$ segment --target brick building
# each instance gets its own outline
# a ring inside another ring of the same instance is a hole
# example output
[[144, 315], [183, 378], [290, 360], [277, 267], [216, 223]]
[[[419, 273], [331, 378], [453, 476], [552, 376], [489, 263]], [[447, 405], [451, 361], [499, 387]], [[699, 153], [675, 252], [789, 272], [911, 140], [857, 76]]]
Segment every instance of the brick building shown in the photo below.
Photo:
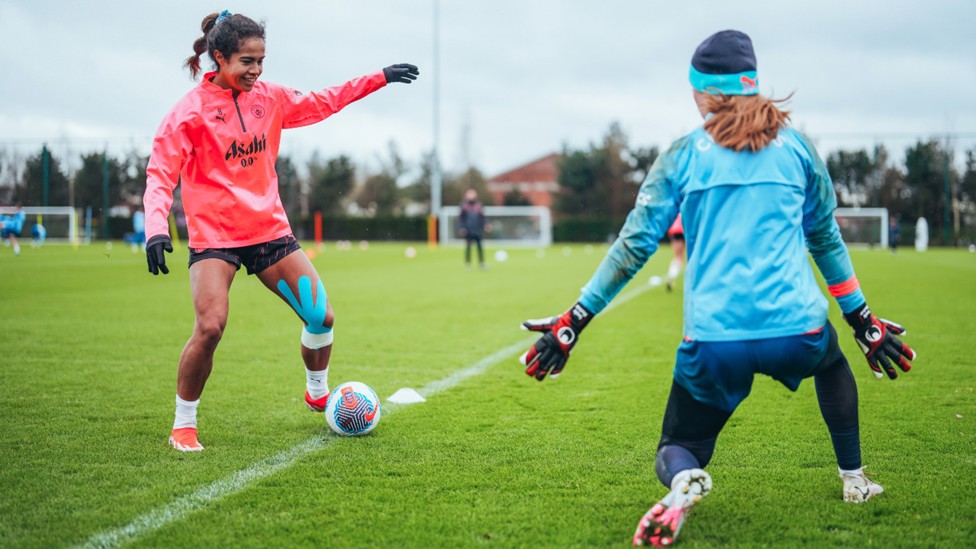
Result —
[[553, 196], [559, 192], [558, 179], [558, 163], [562, 156], [558, 153], [552, 153], [492, 177], [487, 182], [487, 188], [491, 196], [491, 203], [498, 205], [504, 204], [504, 195], [515, 189], [528, 198], [532, 205], [539, 206], [552, 207], [553, 201]]

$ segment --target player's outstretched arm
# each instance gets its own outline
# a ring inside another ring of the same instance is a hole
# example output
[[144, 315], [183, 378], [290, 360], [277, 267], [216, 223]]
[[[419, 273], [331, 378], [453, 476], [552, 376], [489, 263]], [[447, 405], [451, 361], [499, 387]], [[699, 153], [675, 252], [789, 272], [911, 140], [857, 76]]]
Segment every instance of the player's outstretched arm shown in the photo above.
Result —
[[844, 315], [845, 319], [853, 330], [855, 339], [866, 357], [868, 363], [877, 378], [882, 378], [884, 372], [892, 379], [898, 378], [898, 374], [894, 367], [895, 364], [903, 371], [908, 372], [911, 368], [910, 362], [917, 357], [915, 351], [896, 336], [907, 334], [905, 328], [898, 324], [887, 320], [875, 317], [864, 303], [853, 311]]
[[168, 274], [169, 270], [166, 265], [164, 251], [168, 253], [172, 253], [173, 249], [170, 237], [167, 235], [157, 235], [150, 238], [146, 245], [147, 260], [149, 272], [154, 275], [158, 275], [160, 271], [164, 274]]
[[409, 84], [418, 78], [419, 74], [419, 68], [411, 64], [402, 63], [392, 65], [383, 69], [383, 72], [387, 83], [400, 83]]
[[525, 373], [541, 382], [548, 376], [552, 378], [558, 377], [567, 362], [570, 352], [577, 342], [580, 333], [593, 317], [592, 313], [580, 303], [576, 303], [573, 307], [561, 315], [547, 318], [527, 320], [521, 324], [523, 330], [542, 332], [542, 336], [519, 360], [526, 368]]

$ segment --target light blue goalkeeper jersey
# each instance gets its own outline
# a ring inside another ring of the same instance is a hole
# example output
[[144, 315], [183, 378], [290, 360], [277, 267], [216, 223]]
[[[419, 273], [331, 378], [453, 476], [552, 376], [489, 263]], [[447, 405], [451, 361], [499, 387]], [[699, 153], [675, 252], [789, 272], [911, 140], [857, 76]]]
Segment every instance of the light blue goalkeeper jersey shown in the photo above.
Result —
[[641, 187], [636, 202], [619, 235], [589, 282], [583, 287], [580, 302], [595, 314], [600, 312], [649, 259], [679, 212], [682, 216], [687, 254], [684, 300], [684, 338], [699, 341], [733, 341], [791, 336], [818, 330], [826, 324], [828, 304], [817, 282], [807, 256], [808, 249], [844, 312], [849, 312], [865, 302], [833, 214], [837, 202], [828, 172], [810, 141], [791, 128], [784, 128], [770, 145], [757, 152], [738, 152], [716, 145], [709, 134], [701, 127], [676, 142], [658, 158]]

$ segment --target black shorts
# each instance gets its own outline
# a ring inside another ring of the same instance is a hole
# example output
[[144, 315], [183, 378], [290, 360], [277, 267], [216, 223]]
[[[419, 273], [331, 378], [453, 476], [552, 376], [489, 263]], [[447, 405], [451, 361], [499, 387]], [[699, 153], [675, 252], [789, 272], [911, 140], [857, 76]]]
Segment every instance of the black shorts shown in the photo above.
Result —
[[278, 262], [291, 253], [300, 250], [300, 245], [292, 234], [264, 243], [248, 246], [233, 248], [210, 248], [198, 249], [190, 248], [189, 267], [200, 260], [212, 258], [219, 259], [234, 264], [239, 271], [242, 264], [245, 266], [247, 274], [257, 274]]

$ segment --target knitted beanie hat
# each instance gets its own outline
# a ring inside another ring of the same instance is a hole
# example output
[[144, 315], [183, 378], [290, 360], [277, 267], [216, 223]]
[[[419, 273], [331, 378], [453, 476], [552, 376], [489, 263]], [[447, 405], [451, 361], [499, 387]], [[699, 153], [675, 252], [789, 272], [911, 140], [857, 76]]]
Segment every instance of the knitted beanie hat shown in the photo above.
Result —
[[703, 41], [696, 50], [692, 58], [689, 78], [693, 88], [703, 93], [730, 95], [753, 95], [758, 94], [757, 62], [751, 39], [744, 33], [734, 30], [725, 30], [714, 34]]

